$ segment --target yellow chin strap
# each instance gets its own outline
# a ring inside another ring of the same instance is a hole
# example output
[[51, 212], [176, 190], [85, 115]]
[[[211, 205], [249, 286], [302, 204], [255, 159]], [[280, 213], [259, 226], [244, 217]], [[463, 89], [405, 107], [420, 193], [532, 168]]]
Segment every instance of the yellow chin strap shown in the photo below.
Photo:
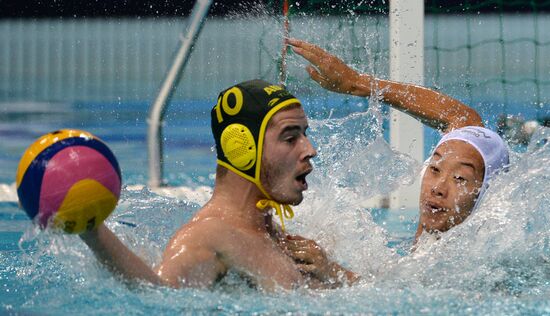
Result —
[[262, 211], [269, 207], [275, 209], [276, 213], [279, 217], [281, 222], [282, 231], [285, 232], [284, 218], [291, 219], [294, 217], [294, 213], [290, 205], [286, 204], [280, 204], [272, 200], [266, 199], [262, 199], [257, 202], [256, 207], [260, 210]]

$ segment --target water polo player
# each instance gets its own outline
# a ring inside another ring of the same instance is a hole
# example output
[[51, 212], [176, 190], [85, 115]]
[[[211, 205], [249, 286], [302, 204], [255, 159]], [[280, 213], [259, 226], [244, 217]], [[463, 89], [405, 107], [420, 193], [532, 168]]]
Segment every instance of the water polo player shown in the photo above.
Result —
[[213, 194], [210, 200], [185, 224], [176, 232], [167, 245], [160, 264], [153, 270], [134, 254], [104, 225], [81, 236], [102, 263], [130, 280], [143, 280], [173, 287], [207, 287], [218, 281], [230, 270], [238, 272], [260, 288], [270, 290], [280, 287], [289, 289], [305, 285], [311, 288], [332, 286], [355, 280], [356, 276], [335, 263], [328, 261], [321, 249], [316, 246], [312, 255], [305, 255], [298, 263], [286, 253], [299, 251], [300, 247], [317, 245], [312, 241], [298, 237], [289, 238], [273, 221], [271, 210], [282, 220], [293, 216], [291, 206], [302, 202], [302, 192], [307, 189], [306, 175], [313, 170], [309, 160], [317, 154], [305, 133], [308, 123], [300, 102], [285, 89], [260, 80], [253, 80], [238, 84], [220, 93], [211, 113], [213, 134], [216, 144], [218, 163]]
[[483, 127], [482, 120], [476, 111], [451, 97], [429, 89], [415, 85], [382, 80], [367, 74], [360, 74], [346, 65], [339, 59], [315, 45], [295, 39], [287, 39], [288, 44], [292, 45], [293, 50], [311, 63], [307, 68], [310, 77], [326, 89], [336, 92], [366, 97], [374, 93], [380, 93], [382, 99], [394, 108], [400, 110], [441, 131], [445, 134], [436, 147], [429, 160], [429, 164], [423, 175], [420, 197], [420, 218], [415, 240], [424, 232], [434, 233], [447, 231], [452, 227], [461, 223], [476, 208], [491, 178], [509, 162], [508, 151], [502, 139], [495, 133]]

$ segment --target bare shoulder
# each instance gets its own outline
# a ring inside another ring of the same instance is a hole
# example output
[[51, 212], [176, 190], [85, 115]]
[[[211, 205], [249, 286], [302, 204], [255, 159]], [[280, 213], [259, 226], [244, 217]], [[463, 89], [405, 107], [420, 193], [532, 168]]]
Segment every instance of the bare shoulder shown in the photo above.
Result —
[[220, 276], [226, 273], [227, 267], [220, 259], [218, 251], [219, 246], [216, 244], [215, 240], [209, 237], [216, 234], [216, 229], [221, 226], [218, 219], [205, 219], [203, 220], [193, 221], [184, 225], [176, 232], [167, 245], [163, 255], [163, 259], [157, 270], [158, 275], [168, 283], [176, 287], [186, 284], [189, 286], [207, 287], [212, 285], [215, 281]]
[[192, 249], [194, 252], [209, 253], [229, 266], [233, 266], [235, 260], [244, 256], [255, 256], [259, 253], [264, 253], [272, 250], [276, 246], [265, 232], [258, 231], [244, 225], [237, 220], [214, 216], [196, 217], [180, 229], [171, 240], [167, 248], [166, 253], [168, 255]]
[[225, 226], [222, 219], [215, 217], [206, 217], [204, 218], [195, 218], [190, 221], [182, 226], [173, 236], [170, 243], [198, 243], [205, 246], [209, 245], [212, 240], [212, 234], [218, 231], [218, 233], [224, 230]]
[[301, 277], [293, 262], [264, 231], [255, 229], [244, 224], [239, 219], [215, 216], [198, 216], [178, 230], [168, 245], [164, 255], [162, 267], [158, 270], [159, 275], [169, 282], [173, 280], [199, 286], [210, 286], [230, 269], [248, 276], [255, 283], [264, 288], [269, 289], [277, 285], [289, 288], [300, 283]]

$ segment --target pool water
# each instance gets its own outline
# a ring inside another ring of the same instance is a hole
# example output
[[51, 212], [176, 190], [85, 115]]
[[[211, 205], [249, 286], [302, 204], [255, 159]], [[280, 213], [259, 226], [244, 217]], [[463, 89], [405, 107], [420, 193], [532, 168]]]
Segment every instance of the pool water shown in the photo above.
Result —
[[[550, 312], [550, 228], [550, 132], [543, 128], [538, 130], [529, 146], [513, 154], [510, 170], [493, 181], [479, 209], [466, 222], [445, 234], [437, 241], [425, 238], [414, 253], [410, 252], [417, 219], [417, 210], [400, 210], [370, 209], [363, 202], [376, 195], [385, 194], [416, 177], [421, 164], [392, 150], [382, 135], [388, 115], [374, 104], [369, 108], [364, 104], [327, 115], [322, 108], [307, 108], [311, 116], [309, 136], [315, 141], [319, 154], [314, 162], [316, 171], [307, 178], [310, 186], [301, 205], [295, 208], [296, 218], [286, 224], [288, 231], [314, 239], [326, 249], [330, 257], [362, 275], [360, 284], [339, 289], [318, 291], [303, 289], [291, 292], [262, 293], [250, 288], [238, 276], [230, 275], [212, 290], [184, 289], [177, 290], [146, 285], [129, 287], [101, 267], [78, 237], [39, 231], [13, 201], [0, 198], [0, 312], [19, 314], [213, 314], [351, 313], [368, 314], [543, 314]], [[12, 184], [21, 152], [37, 137], [52, 130], [66, 127], [85, 129], [102, 138], [113, 150], [121, 166], [125, 186], [117, 209], [107, 221], [107, 225], [135, 252], [152, 265], [157, 264], [168, 238], [197, 211], [209, 192], [200, 188], [212, 186], [215, 161], [209, 127], [209, 103], [197, 101], [174, 105], [169, 112], [166, 124], [166, 179], [171, 184], [185, 187], [196, 194], [174, 198], [158, 195], [135, 185], [144, 185], [147, 180], [145, 132], [147, 104], [93, 105], [54, 105], [45, 112], [42, 104], [3, 105], [4, 116], [0, 119], [0, 184]], [[431, 137], [426, 142], [433, 145], [437, 138]]]

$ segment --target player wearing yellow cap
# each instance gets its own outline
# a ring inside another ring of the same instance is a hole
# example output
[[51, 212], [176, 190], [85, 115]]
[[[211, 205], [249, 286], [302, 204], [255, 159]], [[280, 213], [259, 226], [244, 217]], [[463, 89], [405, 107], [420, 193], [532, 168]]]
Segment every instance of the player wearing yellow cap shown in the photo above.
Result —
[[[146, 280], [153, 283], [177, 287], [207, 287], [215, 283], [231, 270], [238, 272], [262, 289], [271, 290], [280, 287], [288, 289], [303, 286], [314, 288], [331, 287], [353, 282], [358, 278], [355, 274], [328, 260], [325, 254], [313, 241], [297, 236], [285, 236], [283, 218], [290, 218], [294, 215], [290, 206], [299, 204], [303, 198], [302, 194], [307, 188], [306, 176], [313, 170], [309, 160], [317, 154], [305, 133], [309, 123], [299, 100], [281, 87], [259, 80], [253, 80], [238, 84], [220, 93], [216, 104], [212, 110], [212, 130], [216, 144], [218, 164], [214, 189], [212, 197], [195, 215], [174, 234], [164, 252], [162, 262], [153, 270], [122, 244], [106, 226], [100, 225], [97, 230], [81, 235], [83, 239], [102, 262], [128, 279]], [[272, 209], [282, 221], [283, 230], [273, 222]]]

